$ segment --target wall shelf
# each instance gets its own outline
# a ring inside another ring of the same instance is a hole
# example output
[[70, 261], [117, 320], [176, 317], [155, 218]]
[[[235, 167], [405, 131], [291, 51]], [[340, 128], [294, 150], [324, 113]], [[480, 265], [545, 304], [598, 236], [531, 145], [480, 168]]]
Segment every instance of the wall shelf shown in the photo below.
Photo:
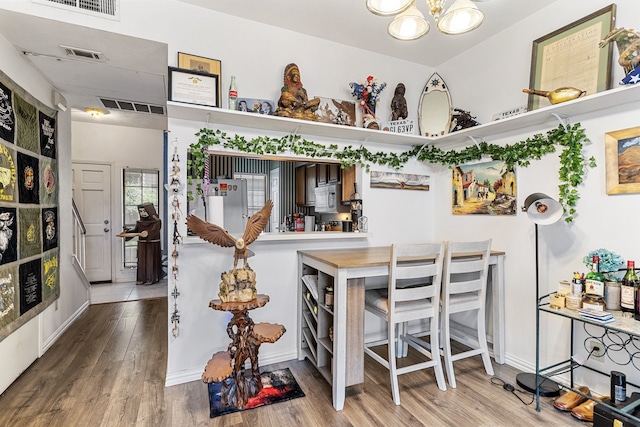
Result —
[[415, 145], [432, 144], [440, 147], [447, 146], [469, 146], [473, 141], [508, 133], [535, 126], [548, 125], [555, 126], [558, 121], [557, 117], [569, 118], [592, 112], [640, 101], [640, 84], [623, 86], [560, 104], [549, 106], [500, 120], [465, 129], [439, 137], [429, 138], [416, 135], [398, 134], [367, 129], [257, 114], [169, 101], [167, 105], [168, 118], [195, 121], [202, 124], [209, 123], [267, 131], [298, 134], [309, 137], [317, 136], [350, 141], [355, 144], [365, 144], [369, 142], [410, 148]]

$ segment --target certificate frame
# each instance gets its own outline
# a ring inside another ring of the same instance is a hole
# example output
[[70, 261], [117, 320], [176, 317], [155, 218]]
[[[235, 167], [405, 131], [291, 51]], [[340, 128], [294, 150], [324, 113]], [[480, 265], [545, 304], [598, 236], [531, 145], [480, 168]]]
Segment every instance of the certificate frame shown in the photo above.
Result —
[[218, 93], [222, 93], [221, 81], [222, 77], [221, 69], [222, 65], [220, 60], [198, 56], [181, 52], [178, 52], [178, 68], [187, 69], [206, 73], [213, 74], [218, 76]]
[[217, 75], [193, 70], [173, 67], [169, 67], [169, 76], [168, 80], [169, 86], [169, 101], [181, 102], [212, 107], [220, 107], [220, 93], [218, 89], [218, 85], [219, 79]]
[[605, 133], [606, 182], [607, 194], [611, 195], [616, 194], [640, 193], [640, 163], [635, 160], [638, 152], [640, 152], [640, 127], [634, 127]]
[[[550, 91], [566, 86], [571, 86], [586, 91], [586, 95], [606, 90], [611, 88], [611, 70], [613, 47], [611, 42], [600, 49], [599, 42], [614, 28], [615, 22], [616, 5], [612, 4], [533, 41], [529, 88], [546, 91]], [[545, 98], [529, 94], [528, 103], [528, 111], [550, 105], [549, 101]]]

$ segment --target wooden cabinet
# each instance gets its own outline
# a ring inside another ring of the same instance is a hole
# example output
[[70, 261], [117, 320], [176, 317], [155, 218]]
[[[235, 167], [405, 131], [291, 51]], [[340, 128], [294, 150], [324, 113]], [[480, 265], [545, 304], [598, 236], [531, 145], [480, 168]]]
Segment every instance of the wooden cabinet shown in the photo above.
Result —
[[354, 192], [354, 183], [356, 182], [355, 165], [346, 169], [342, 169], [342, 203], [348, 203], [351, 197]]
[[328, 164], [327, 167], [328, 183], [337, 183], [341, 181], [341, 165], [339, 164]]
[[316, 164], [317, 184], [319, 186], [324, 185], [328, 183], [328, 171], [327, 164], [319, 163], [320, 164]]
[[310, 164], [297, 167], [296, 170], [296, 181], [295, 185], [296, 191], [296, 205], [306, 207], [315, 205], [315, 189], [317, 185], [316, 180], [316, 164]]

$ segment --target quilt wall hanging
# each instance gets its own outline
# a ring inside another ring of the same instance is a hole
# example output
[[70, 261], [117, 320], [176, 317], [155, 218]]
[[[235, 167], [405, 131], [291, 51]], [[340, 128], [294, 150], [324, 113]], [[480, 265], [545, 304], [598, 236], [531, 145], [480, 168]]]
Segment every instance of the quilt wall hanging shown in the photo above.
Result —
[[56, 121], [56, 111], [42, 104], [0, 70], [0, 342], [55, 301], [60, 296], [59, 263], [58, 177]]

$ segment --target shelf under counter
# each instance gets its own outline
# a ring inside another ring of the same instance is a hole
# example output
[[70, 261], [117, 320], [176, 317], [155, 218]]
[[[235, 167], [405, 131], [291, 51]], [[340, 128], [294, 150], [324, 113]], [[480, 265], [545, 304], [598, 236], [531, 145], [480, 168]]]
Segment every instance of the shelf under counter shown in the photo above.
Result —
[[[363, 240], [373, 237], [372, 233], [348, 232], [287, 232], [279, 233], [276, 232], [272, 233], [264, 233], [253, 243], [270, 242], [306, 241], [342, 240]], [[196, 236], [188, 236], [183, 239], [183, 244], [187, 245], [192, 244], [201, 244], [199, 243], [210, 245], [211, 243], [207, 242]]]
[[633, 317], [624, 317], [622, 311], [606, 311], [612, 314], [615, 320], [612, 322], [604, 323], [581, 316], [577, 310], [565, 308], [554, 309], [547, 305], [547, 306], [539, 306], [540, 311], [543, 311], [571, 319], [578, 320], [581, 322], [619, 332], [622, 332], [631, 335], [640, 336], [640, 321], [635, 320]]

